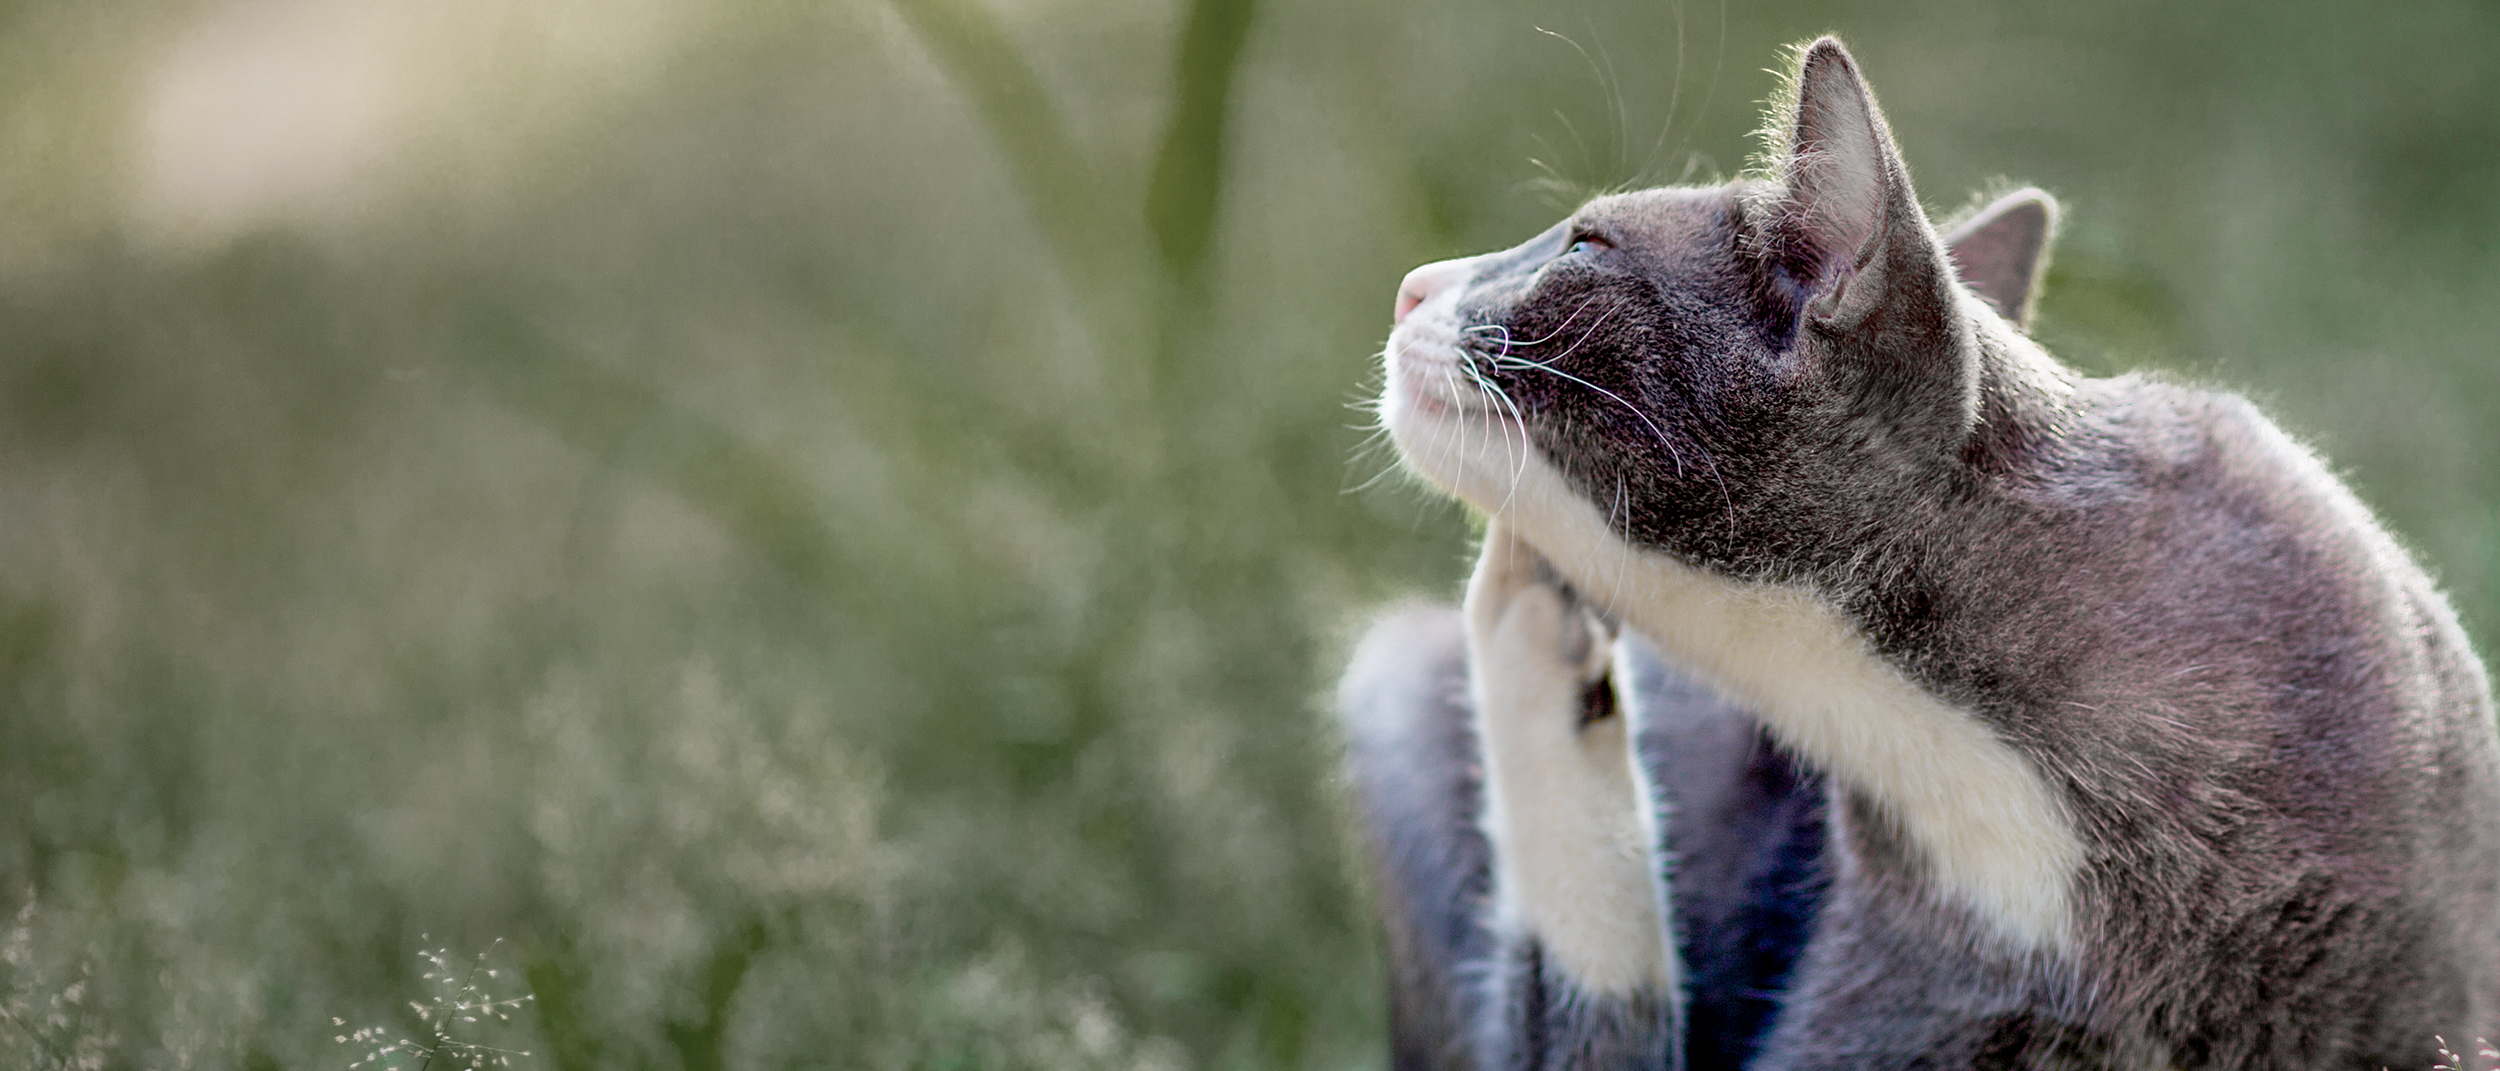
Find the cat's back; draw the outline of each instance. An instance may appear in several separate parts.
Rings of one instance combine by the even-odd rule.
[[[2237,394],[2179,384],[2155,375],[2083,381],[2077,405],[2105,445],[2093,467],[2099,491],[2040,519],[2074,535],[2039,539],[2041,546],[2090,544],[2072,563],[2100,574],[2070,578],[2118,610],[2164,615],[2173,628],[2141,629],[2139,619],[2114,624],[2175,654],[2149,659],[2159,667],[2207,666],[2195,676],[2241,677],[2286,702],[2315,691],[2341,709],[2379,704],[2445,712],[2431,720],[2472,725],[2471,738],[2488,746],[2493,738],[2488,683],[2452,608],[2425,570],[2321,458]],[[2351,728],[2348,719],[2330,718],[2314,729]],[[2189,686],[2199,700],[2214,698],[2205,687]]]
[[[2384,1000],[2374,1038],[2309,1036],[2297,1015],[2280,1020],[2270,1059],[2323,1051],[2404,1053],[2428,1033],[2500,1029],[2500,827],[2500,752],[2484,669],[2435,583],[2342,480],[2244,398],[2140,375],[2080,383],[2075,414],[2099,436],[2087,491],[2070,499],[2067,530],[2038,544],[2083,547],[2046,572],[2069,626],[2030,634],[2071,683],[2041,731],[2058,733],[2083,772],[2072,789],[2082,820],[2103,826],[2086,910],[2137,938],[2108,945],[2162,954],[2103,966],[2124,1001],[2168,1022],[2157,1034],[2216,1036],[2213,1025],[2282,1013],[2289,984],[2316,1001]]]

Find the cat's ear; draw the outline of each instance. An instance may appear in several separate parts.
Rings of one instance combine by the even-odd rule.
[[[2027,330],[2047,261],[2046,253],[2058,221],[2057,204],[2049,194],[2035,188],[2025,188],[1998,198],[1949,229],[1942,239],[1962,281],[1994,306],[2019,329]]]
[[[1874,97],[1845,48],[1827,36],[1807,47],[1800,57],[1794,106],[1779,167],[1785,195],[1780,222],[1783,261],[1807,274],[1811,293],[1804,312],[1816,326],[1846,333],[1862,326],[1878,327],[1889,336],[1907,330],[1933,339],[1899,338],[1891,341],[1912,345],[1943,342],[1953,317],[1942,256]]]

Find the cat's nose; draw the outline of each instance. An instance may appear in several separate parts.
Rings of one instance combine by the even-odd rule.
[[[1462,259],[1437,262],[1418,267],[1406,275],[1398,291],[1392,323],[1402,322],[1416,307],[1464,278],[1466,261]]]

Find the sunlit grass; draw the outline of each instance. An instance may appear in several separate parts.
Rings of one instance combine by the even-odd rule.
[[[2481,617],[2500,552],[2481,416],[2498,313],[2438,287],[2492,276],[2484,246],[2429,239],[2491,226],[2475,187],[2409,186],[2402,212],[2297,162],[2402,155],[2418,169],[2479,173],[2415,144],[2479,145],[2500,93],[2379,82],[2379,67],[2181,69],[2169,20],[2043,4],[1847,26],[1819,7],[1674,14],[1661,4],[1584,3],[1570,36],[1611,56],[1609,81],[1503,4],[1044,4],[943,0],[704,8],[651,0],[604,26],[595,5],[352,13],[300,3],[141,5],[110,26],[0,4],[15,110],[1,110],[0,517],[0,891],[30,890],[0,952],[0,1066],[334,1068],[429,1031],[422,955],[490,948],[516,1067],[1333,1068],[1377,1064],[1383,1011],[1320,702],[1353,618],[1393,594],[1451,591],[1464,565],[1465,519],[1351,458],[1366,433],[1341,403],[1368,381],[1396,277],[1419,260],[1508,244],[1547,225],[1554,208],[1531,191],[1539,142],[1592,138],[1588,160],[1639,160],[1678,99],[1669,145],[1738,160],[1772,45],[1838,25],[1874,74],[1927,194],[1942,203],[2005,172],[2066,196],[2077,245],[2043,302],[2051,339],[2097,370],[2151,363],[2263,386],[2355,474]],[[145,114],[202,26],[264,51],[250,19],[298,17],[344,29],[416,18],[454,68],[396,56],[367,73],[431,86],[343,188],[195,218],[140,179]],[[2476,38],[2385,17],[2320,35],[2348,53],[2440,68],[2418,51]],[[2050,93],[1997,52],[2037,36],[2086,42]],[[2334,92],[2339,110],[2278,128],[2259,119],[2306,92]],[[2251,123],[2226,139],[2170,102],[2192,99]],[[2301,326],[2322,301],[2362,338]],[[2181,176],[2274,175],[2225,190]]]
[[[448,949],[431,949],[418,954],[428,969],[421,975],[430,996],[422,1001],[409,1001],[408,1008],[418,1022],[413,1038],[388,1025],[358,1026],[334,1037],[334,1042],[360,1053],[348,1068],[511,1067],[515,1057],[529,1058],[530,1050],[504,1048],[479,1040],[526,1008],[535,999],[525,991],[516,997],[497,994],[513,992],[502,984],[502,969],[487,966],[492,947],[465,963],[455,961]],[[346,1030],[349,1025],[344,1018],[332,1018],[333,1025]]]
[[[2431,1071],[2477,1071],[2476,1067],[2468,1063],[2467,1057],[2450,1050],[2445,1039],[2441,1038],[2437,1040],[2439,1061]],[[2477,1039],[2474,1053],[2483,1061],[2482,1067],[2488,1069],[2500,1069],[2500,1049],[2495,1049],[2487,1040]]]

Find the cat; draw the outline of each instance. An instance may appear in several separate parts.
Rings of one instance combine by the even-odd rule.
[[[1639,710],[1641,766],[1661,773],[1658,804],[1686,817],[1676,828],[1676,918],[1684,941],[1687,1054],[1695,1067],[1739,1067],[1767,1025],[1810,916],[1822,852],[1822,781],[1770,745],[1750,716],[1663,664],[1648,646],[1628,635],[1611,668]],[[1475,908],[1491,875],[1477,818],[1481,791],[1470,771],[1478,764],[1467,702],[1463,628],[1454,610],[1414,606],[1384,617],[1365,642],[1343,684],[1340,708],[1354,714],[1355,771],[1384,869],[1379,884],[1392,968],[1392,1043],[1399,1069],[1459,1066],[1470,1033],[1459,1026],[1488,1012],[1448,983],[1468,964],[1482,964],[1490,950]],[[1964,283],[2020,327],[2027,325],[2056,217],[2055,201],[2029,187],[1994,199],[1950,228],[1943,241]]]
[[[1391,949],[1394,1056],[1400,1067],[2016,1068],[2363,1068],[2428,1066],[2438,1043],[2500,1029],[2500,752],[2485,673],[2433,583],[2321,463],[2240,399],[2144,376],[2080,377],[2023,335],[2053,209],[1950,255],[1920,206],[1873,94],[1837,39],[1800,48],[1762,175],[1599,198],[1516,249],[1417,268],[1399,288],[1380,416],[1410,470],[1489,516],[1463,612],[1399,610],[1364,637],[1340,692],[1358,804],[1378,862]]]

